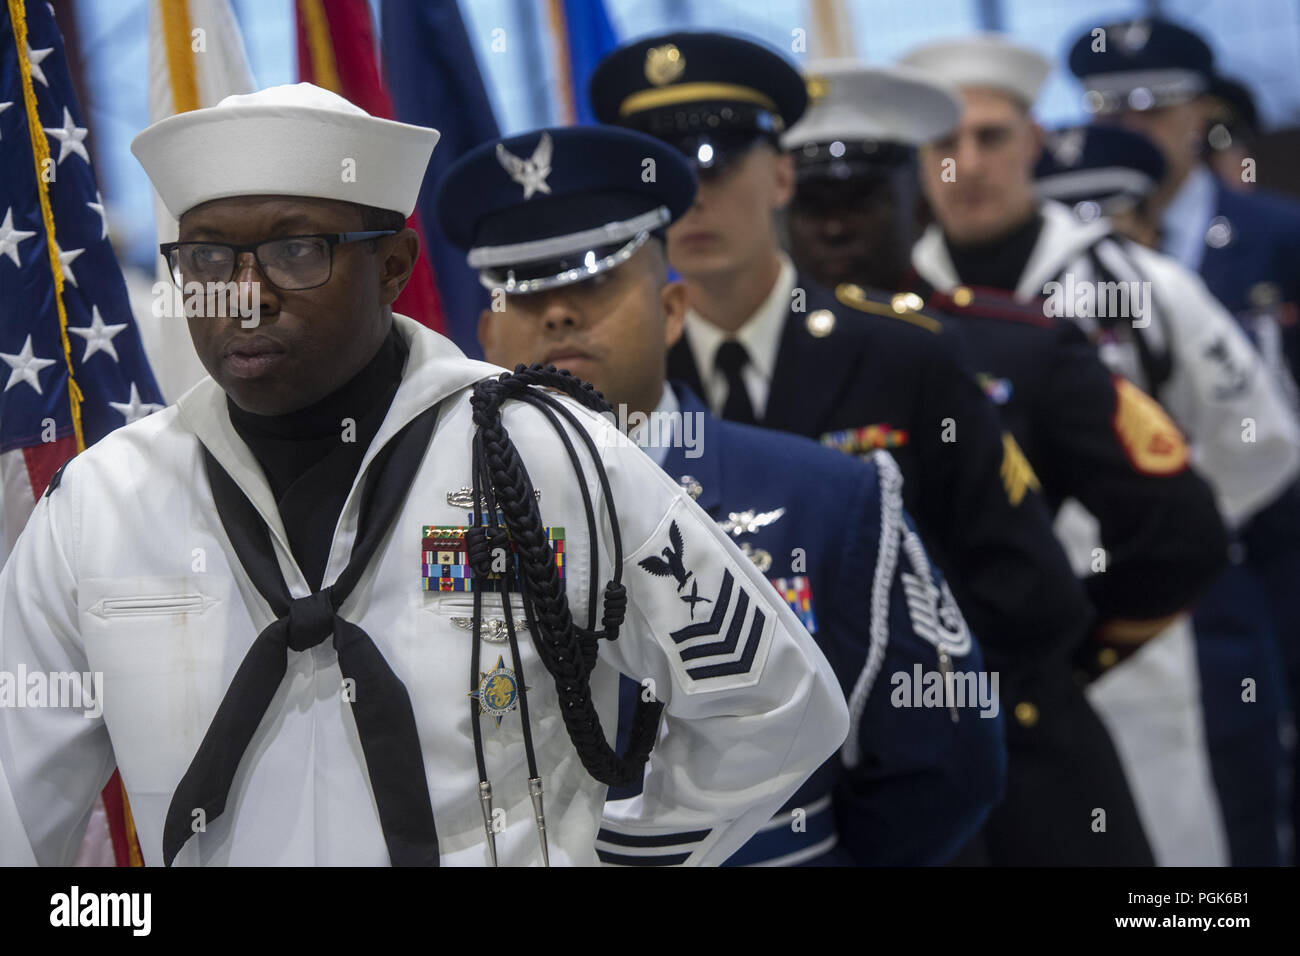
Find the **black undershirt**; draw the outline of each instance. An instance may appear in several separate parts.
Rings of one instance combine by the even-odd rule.
[[[228,396],[227,403],[232,424],[261,466],[276,501],[296,561],[313,590],[320,588],[339,516],[364,457],[389,408],[400,381],[409,349],[394,326],[372,359],[353,378],[325,398],[303,409],[282,415],[262,416],[240,409]],[[355,441],[344,441],[344,419],[355,420]]]
[[[1028,220],[997,239],[973,243],[955,243],[945,236],[944,241],[959,279],[965,285],[1011,291],[1015,290],[1036,244],[1043,224],[1042,214],[1035,210]]]

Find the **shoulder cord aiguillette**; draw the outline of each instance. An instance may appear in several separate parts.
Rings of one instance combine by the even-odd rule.
[[[512,543],[518,556],[519,590],[528,627],[541,660],[553,678],[565,727],[586,771],[597,780],[613,787],[639,781],[657,733],[663,703],[638,700],[625,755],[620,756],[609,746],[590,692],[590,675],[596,663],[599,639],[616,640],[625,615],[627,595],[621,582],[623,555],[617,512],[601,457],[590,434],[567,407],[534,385],[558,390],[594,411],[609,412],[611,407],[592,386],[553,366],[518,366],[514,372],[477,383],[471,401],[476,429],[472,452],[473,516],[466,537],[468,557],[475,574],[471,686],[478,687],[482,598],[481,583],[492,570],[493,554],[500,547],[507,554],[506,576],[516,573],[508,557]],[[564,445],[582,493],[590,547],[587,627],[575,624],[529,476],[503,423],[500,409],[507,399],[521,400],[542,412]],[[585,444],[597,472],[613,534],[613,579],[604,586],[604,611],[601,630],[595,630],[599,547],[596,515],[577,451],[557,415],[563,417]],[[529,786],[544,859],[548,863],[542,799],[542,781],[536,766],[525,687],[508,590],[503,581],[501,595],[519,699],[529,777]],[[480,783],[480,797],[491,861],[497,864],[490,790],[483,753],[478,701],[472,700],[472,726]]]

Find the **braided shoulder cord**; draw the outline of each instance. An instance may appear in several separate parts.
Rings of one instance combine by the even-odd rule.
[[[626,611],[626,592],[621,582],[622,548],[616,512],[606,472],[591,437],[567,408],[533,386],[554,388],[594,411],[605,412],[612,410],[597,390],[566,372],[538,365],[520,366],[515,371],[476,384],[470,401],[477,430],[473,447],[475,475],[483,477],[492,523],[499,508],[518,554],[524,609],[541,660],[553,678],[566,728],[584,766],[594,779],[611,786],[624,786],[639,781],[657,733],[662,703],[638,700],[631,728],[627,753],[620,756],[608,744],[590,692],[590,675],[595,665],[599,638],[616,639]],[[605,608],[600,632],[580,627],[574,622],[526,469],[502,421],[501,406],[511,397],[537,407],[560,436],[584,491],[593,573],[588,624],[595,619],[595,569],[598,564],[598,531],[576,450],[553,411],[557,411],[571,423],[591,453],[611,519],[614,542],[613,580],[604,587]],[[478,549],[499,529],[470,529],[485,541],[475,543]],[[475,524],[479,521],[476,501]]]

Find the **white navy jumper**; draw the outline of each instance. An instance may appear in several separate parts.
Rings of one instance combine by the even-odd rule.
[[[96,795],[116,765],[122,773],[146,864],[160,864],[168,807],[242,659],[274,616],[231,549],[203,466],[203,447],[227,471],[266,524],[280,571],[294,599],[309,594],[262,471],[230,422],[225,394],[207,378],[173,406],[112,434],[73,460],[39,503],[0,578],[0,672],[103,674],[102,716],[78,706],[0,706],[0,864],[71,864]],[[601,644],[590,686],[609,739],[613,738],[619,673],[652,685],[665,710],[641,798],[605,807],[606,787],[585,772],[559,715],[554,684],[526,631],[518,639],[539,771],[545,783],[550,863],[594,866],[597,830],[620,836],[648,863],[720,864],[761,827],[846,737],[847,707],[827,662],[789,608],[752,564],[668,476],[603,418],[563,398],[599,448],[619,516],[628,607],[620,638]],[[423,590],[419,534],[424,526],[464,526],[468,509],[447,499],[471,480],[471,385],[502,370],[467,358],[449,341],[401,316],[393,318],[410,351],[398,391],[363,461],[335,528],[323,580],[335,582],[355,546],[362,485],[372,458],[403,426],[432,406],[440,405],[431,440],[397,518],[338,614],[366,631],[410,695],[443,865],[489,864],[468,705],[472,640],[468,592]],[[199,821],[175,861],[179,865],[387,865],[389,857],[336,650],[328,640],[288,657],[288,669],[238,766],[224,814]],[[573,609],[586,607],[591,550],[580,486],[560,442],[537,410],[509,401],[502,418],[532,479],[545,525],[566,529],[564,586]],[[501,720],[480,716],[486,766],[501,822],[495,848],[501,865],[541,864],[518,709]],[[744,597],[718,629],[741,634],[735,643],[705,634],[683,648],[671,639],[692,617],[672,578],[647,574],[641,559],[670,552],[707,595],[718,593],[725,579]],[[597,582],[611,579],[612,532],[594,468],[583,475],[598,514]],[[498,594],[483,595],[487,623],[502,618]],[[484,642],[480,670],[490,669],[504,645]]]

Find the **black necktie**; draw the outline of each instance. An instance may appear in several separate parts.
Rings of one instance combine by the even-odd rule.
[[[292,598],[280,571],[265,523],[228,473],[204,447],[205,465],[218,515],[243,568],[278,618],[260,632],[235,674],[201,744],[171,799],[165,824],[162,850],[168,867],[190,836],[198,809],[208,825],[223,813],[236,771],[287,670],[288,649],[304,652],[332,636],[343,676],[354,683],[351,705],[392,866],[438,866],[439,850],[420,743],[408,692],[367,633],[338,614],[398,514],[427,450],[439,408],[434,405],[405,426],[371,461],[362,493],[358,533],[349,563],[334,584],[303,598]]]
[[[727,376],[728,392],[722,410],[722,418],[745,424],[756,424],[756,417],[740,371],[749,363],[749,356],[743,345],[735,340],[728,340],[721,344],[716,352],[714,361],[715,369],[721,370]]]

